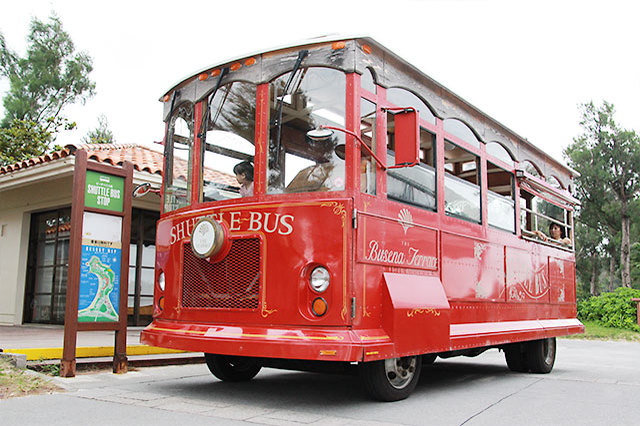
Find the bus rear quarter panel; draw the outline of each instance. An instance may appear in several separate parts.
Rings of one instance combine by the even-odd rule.
[[[358,212],[354,277],[358,299],[362,301],[362,309],[354,321],[354,327],[371,328],[381,327],[393,346],[393,356],[439,352],[488,346],[582,332],[583,326],[576,320],[575,287],[575,260],[572,252],[525,241],[511,233],[467,223],[451,218],[441,219],[434,213],[417,211],[409,208],[389,206],[383,210]],[[380,358],[390,357],[378,350]]]

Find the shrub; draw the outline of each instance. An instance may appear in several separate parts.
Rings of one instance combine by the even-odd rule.
[[[630,298],[640,298],[640,290],[623,287],[621,287],[612,292],[604,293],[599,296],[593,296],[585,300],[578,303],[578,318],[587,321],[594,321],[604,326],[627,329],[640,332],[640,327],[637,323],[637,306],[636,302],[632,302]]]

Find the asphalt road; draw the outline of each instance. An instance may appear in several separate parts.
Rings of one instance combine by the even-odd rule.
[[[510,425],[604,425],[640,425],[640,343],[569,340],[559,339],[555,369],[548,375],[513,373],[508,370],[502,353],[492,350],[474,358],[439,359],[433,366],[424,367],[420,383],[409,399],[392,403],[381,403],[368,400],[361,389],[356,377],[264,369],[253,381],[242,383],[222,383],[210,375],[205,365],[195,365],[141,368],[123,375],[107,373],[84,374],[72,379],[55,379],[66,387],[65,393],[0,400],[0,421],[1,425],[174,425],[226,424],[309,425]]]

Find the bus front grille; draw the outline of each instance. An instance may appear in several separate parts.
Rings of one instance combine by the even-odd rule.
[[[260,284],[260,240],[256,238],[249,239],[232,239],[230,251],[225,258],[215,263],[211,263],[205,259],[196,258],[189,243],[184,245],[183,270],[182,303],[183,308],[251,309],[257,309],[259,304]]]

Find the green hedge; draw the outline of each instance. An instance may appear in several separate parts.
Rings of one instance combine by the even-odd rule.
[[[640,290],[622,287],[612,292],[604,293],[599,296],[593,296],[585,300],[578,303],[578,318],[587,321],[594,321],[604,326],[609,327],[621,328],[640,332],[640,327],[637,323],[637,316],[636,303],[631,301],[631,298],[640,298]]]

